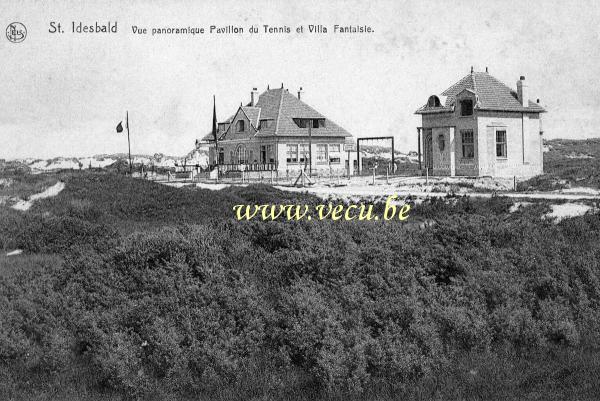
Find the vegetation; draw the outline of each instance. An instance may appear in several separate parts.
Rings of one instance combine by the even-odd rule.
[[[574,140],[557,139],[544,142],[548,149],[544,154],[544,174],[519,184],[519,190],[553,190],[571,187],[578,187],[582,186],[596,188],[600,188],[600,139]]]
[[[510,200],[499,197],[483,200],[464,198],[435,199],[416,206],[409,222],[234,222],[231,207],[236,203],[317,202],[315,197],[278,191],[265,185],[219,191],[176,189],[113,174],[80,172],[53,177],[66,182],[66,189],[56,197],[39,201],[26,213],[0,206],[0,249],[24,249],[25,255],[0,259],[0,399],[135,399],[300,400],[315,399],[420,400],[475,399],[479,400],[598,399],[600,388],[596,379],[600,374],[600,220],[597,215],[587,215],[554,223],[539,218],[548,208],[542,203],[509,214]],[[19,186],[36,185],[36,179],[14,177]]]

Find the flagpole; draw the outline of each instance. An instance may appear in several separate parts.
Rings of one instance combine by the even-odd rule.
[[[218,183],[219,179],[219,159],[218,136],[217,130],[216,111],[216,97],[217,96],[213,95],[213,124],[212,129],[215,142],[215,161],[217,173],[216,174],[216,180]]]
[[[128,144],[128,149],[129,165],[130,175],[132,175],[132,165],[131,156],[130,139],[130,135],[128,119],[128,111],[126,111],[126,121]]]

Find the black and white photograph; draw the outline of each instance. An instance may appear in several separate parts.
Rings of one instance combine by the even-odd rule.
[[[600,401],[600,127],[600,3],[592,1],[542,1],[248,0],[25,0],[1,2],[0,135],[0,401],[75,401],[497,401]]]

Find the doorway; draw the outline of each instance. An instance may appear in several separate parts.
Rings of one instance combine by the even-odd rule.
[[[432,129],[430,128],[424,130],[424,156],[425,168],[428,174],[431,174],[433,169],[433,150],[432,133]]]

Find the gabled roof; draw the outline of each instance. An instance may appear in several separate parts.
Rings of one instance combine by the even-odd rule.
[[[254,107],[248,106],[240,106],[241,110],[243,111],[251,122],[254,128],[258,129],[260,120],[272,120],[275,122],[269,126],[258,131],[256,135],[261,137],[276,136],[308,136],[308,128],[300,128],[294,121],[295,118],[315,119],[325,119],[325,127],[313,128],[310,135],[317,137],[350,137],[352,135],[344,129],[318,112],[295,96],[289,93],[288,89],[280,88],[276,89],[268,89],[260,95]],[[202,138],[203,141],[213,141],[211,132]],[[235,115],[227,121],[230,123],[235,117]]]
[[[258,107],[242,106],[244,107],[241,107],[242,110],[246,115],[248,119],[255,128],[258,128],[258,124],[260,115],[262,110]]]
[[[456,96],[464,90],[469,90],[476,94],[478,101],[476,108],[483,110],[505,111],[536,112],[536,113],[545,112],[545,109],[535,102],[529,101],[528,106],[524,107],[519,101],[517,97],[517,93],[508,86],[486,72],[472,72],[444,91],[441,95],[447,97],[444,105],[440,107],[427,107],[427,103],[415,112],[417,114],[425,114],[452,111]]]

